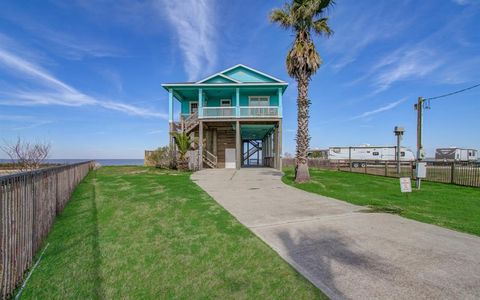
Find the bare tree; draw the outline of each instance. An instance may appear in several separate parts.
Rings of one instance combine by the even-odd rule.
[[[24,171],[32,170],[37,169],[44,163],[50,153],[51,147],[50,143],[31,143],[27,141],[23,141],[21,138],[17,138],[17,142],[12,144],[4,141],[4,146],[0,146],[0,150],[7,154],[19,170]]]

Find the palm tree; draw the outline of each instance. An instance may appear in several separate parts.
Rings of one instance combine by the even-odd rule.
[[[181,170],[182,169],[186,169],[187,168],[186,163],[186,155],[188,151],[190,148],[190,139],[188,135],[186,133],[182,132],[183,133],[176,133],[174,136],[174,140],[178,150],[180,157],[179,156],[180,161],[179,165]]]
[[[286,66],[289,75],[297,81],[297,87],[298,91],[297,100],[297,121],[298,125],[297,129],[296,140],[297,143],[296,150],[295,182],[308,182],[310,178],[307,161],[307,151],[309,147],[309,131],[308,127],[309,111],[310,102],[308,96],[308,91],[309,81],[319,68],[322,62],[319,54],[312,39],[312,33],[321,36],[329,36],[334,33],[328,25],[328,18],[325,16],[326,10],[334,4],[334,0],[293,0],[291,4],[285,4],[283,8],[273,10],[270,15],[271,22],[278,23],[282,28],[294,30],[295,35],[295,39],[286,59]]]

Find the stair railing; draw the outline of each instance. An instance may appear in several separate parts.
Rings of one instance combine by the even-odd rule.
[[[207,160],[211,162],[216,168],[218,161],[217,155],[216,157],[213,153],[212,153],[205,149],[204,150],[204,156],[206,159]]]

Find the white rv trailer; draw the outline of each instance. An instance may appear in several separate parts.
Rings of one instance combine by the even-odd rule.
[[[435,158],[436,160],[447,161],[477,161],[479,157],[478,156],[478,151],[474,149],[468,149],[453,147],[449,147],[451,148],[437,148],[435,154]]]
[[[357,167],[364,166],[365,161],[392,161],[396,160],[396,146],[353,146],[351,147],[330,147],[328,153],[328,159],[333,160],[352,160],[352,167]],[[411,150],[401,146],[400,157],[400,161],[414,161],[415,159],[414,153]]]

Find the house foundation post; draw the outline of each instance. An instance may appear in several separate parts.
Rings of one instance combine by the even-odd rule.
[[[240,127],[240,123],[237,119],[235,128],[236,130],[236,168],[238,171],[241,167],[241,142]]]
[[[279,120],[278,123],[277,143],[278,143],[277,147],[278,151],[278,160],[277,169],[281,171],[282,171],[282,120]]]
[[[277,169],[278,169],[278,149],[278,126],[275,126],[274,130],[273,139],[273,147],[274,145],[273,154],[274,156],[273,161],[274,159],[273,167]]]
[[[214,128],[211,130],[213,131],[212,134],[212,153],[216,156],[218,156],[217,149],[217,130],[218,129]]]
[[[198,146],[199,154],[198,160],[199,164],[198,168],[200,171],[203,167],[203,121],[199,121],[199,135]]]

